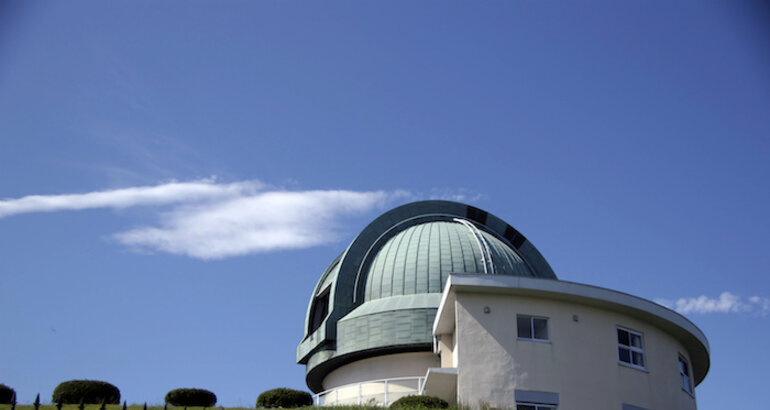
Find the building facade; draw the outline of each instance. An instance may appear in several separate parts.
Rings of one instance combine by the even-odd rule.
[[[308,305],[304,336],[297,349],[297,362],[306,365],[306,382],[316,394],[316,404],[387,404],[406,394],[427,394],[472,407],[536,409],[696,409],[694,387],[705,377],[709,366],[708,342],[700,330],[681,315],[647,300],[607,289],[558,280],[545,259],[523,235],[500,219],[478,208],[447,201],[422,201],[395,208],[370,223],[322,274]]]

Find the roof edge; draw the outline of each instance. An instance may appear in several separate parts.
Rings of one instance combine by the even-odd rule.
[[[456,291],[466,291],[482,293],[497,293],[543,297],[611,309],[646,321],[663,329],[685,346],[691,356],[695,385],[699,384],[706,376],[710,367],[710,349],[708,341],[704,333],[686,317],[668,308],[643,298],[601,287],[573,282],[536,278],[496,275],[452,274],[447,281],[433,326],[433,335],[451,332],[454,326],[454,301]]]

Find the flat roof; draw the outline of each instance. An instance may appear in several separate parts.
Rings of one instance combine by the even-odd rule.
[[[595,286],[566,281],[504,275],[468,274],[453,274],[448,278],[433,326],[434,336],[453,332],[454,326],[455,292],[507,294],[511,295],[544,298],[575,303],[606,309],[627,315],[651,324],[663,330],[676,339],[688,350],[691,359],[695,384],[699,384],[705,377],[710,367],[710,348],[704,333],[689,320],[677,312],[651,301],[625,293]]]

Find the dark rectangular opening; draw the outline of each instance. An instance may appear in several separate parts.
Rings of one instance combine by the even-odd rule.
[[[482,224],[486,224],[488,213],[480,209],[468,205],[466,215],[468,219],[478,222]]]
[[[517,249],[523,244],[526,239],[525,237],[512,227],[508,225],[505,231],[503,237],[507,240]]]
[[[311,334],[319,328],[328,314],[330,287],[327,287],[322,293],[315,297],[311,310],[310,317],[310,325],[308,334]]]

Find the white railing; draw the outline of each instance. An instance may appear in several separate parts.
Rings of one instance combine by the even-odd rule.
[[[313,396],[315,406],[356,405],[367,405],[388,406],[394,401],[404,396],[411,395],[418,395],[422,394],[425,380],[425,377],[400,377],[393,378],[373,380],[345,385],[324,391]]]

